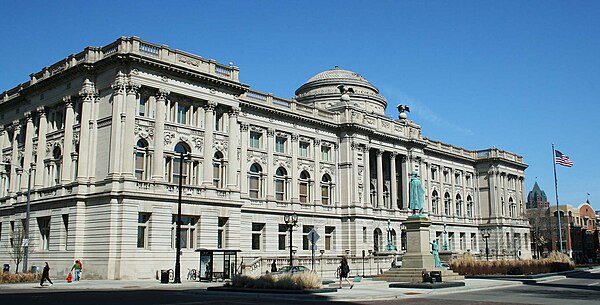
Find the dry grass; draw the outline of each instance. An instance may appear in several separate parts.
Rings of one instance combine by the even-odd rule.
[[[16,274],[4,273],[0,273],[0,284],[11,283],[31,283],[38,282],[41,278],[41,273],[22,273]]]
[[[519,268],[523,274],[536,274],[572,270],[575,266],[568,256],[564,254],[556,252],[552,252],[547,259],[535,260],[508,260],[482,261],[476,260],[474,257],[467,253],[460,258],[452,260],[449,263],[452,269],[462,275],[503,275],[508,274],[510,269]]]
[[[313,289],[321,288],[321,280],[316,272],[303,272],[303,273],[279,275],[275,276],[269,274],[261,276],[257,278],[242,275],[234,276],[230,284],[234,287],[260,289],[288,289],[292,290]]]

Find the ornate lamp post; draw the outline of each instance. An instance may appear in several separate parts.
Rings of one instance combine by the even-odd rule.
[[[372,265],[371,261],[373,250],[369,249],[368,251],[369,255],[369,272],[370,270],[369,274],[372,275]]]
[[[490,236],[490,235],[489,231],[485,230],[484,230],[482,234],[483,239],[484,238],[486,246],[485,251],[486,256],[486,260],[489,261],[489,251],[488,240]]]
[[[176,247],[176,261],[175,268],[174,283],[181,283],[180,272],[181,241],[181,217],[182,195],[183,166],[183,164],[185,159],[189,158],[191,156],[187,152],[186,148],[182,144],[177,144],[175,148],[175,152],[179,153],[180,161],[179,167],[178,196],[178,212],[177,216]]]
[[[289,263],[290,267],[293,266],[293,251],[292,240],[293,242],[292,236],[293,228],[298,225],[297,224],[298,220],[298,215],[295,213],[292,214],[288,214],[284,216],[284,221],[289,231],[289,241],[290,255],[290,259]]]
[[[324,248],[323,250],[322,248],[320,251],[320,257],[321,273],[321,278],[323,278],[323,266],[322,262],[323,256],[325,252]]]

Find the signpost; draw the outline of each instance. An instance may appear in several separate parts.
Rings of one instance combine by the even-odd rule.
[[[319,235],[314,228],[308,233],[308,239],[311,243],[312,261],[312,268],[310,269],[314,270],[315,256],[315,251],[317,250],[317,246],[316,243],[319,239],[320,237]]]

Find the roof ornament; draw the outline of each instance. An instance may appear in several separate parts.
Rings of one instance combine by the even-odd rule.
[[[410,110],[408,106],[406,105],[399,104],[397,107],[399,114],[398,113],[398,118],[402,120],[407,119],[408,116],[407,116],[406,112],[410,112]]]
[[[348,103],[350,100],[350,95],[353,94],[354,94],[354,89],[350,87],[347,87],[343,84],[341,84],[337,86],[337,88],[340,92],[342,94],[340,100],[343,102]]]

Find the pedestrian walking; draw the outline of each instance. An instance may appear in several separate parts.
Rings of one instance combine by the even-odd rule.
[[[350,285],[350,289],[354,288],[353,287],[353,284],[348,280],[348,276],[350,271],[350,268],[347,261],[346,257],[343,257],[340,263],[340,281],[339,288],[342,289],[342,281],[344,280]]]
[[[277,272],[278,268],[277,270],[276,260],[273,260],[272,264],[271,265],[271,272]]]
[[[74,274],[73,279],[74,277],[74,281],[79,281],[80,277],[80,275],[82,268],[81,262],[78,260],[76,260],[74,265],[72,266],[71,270]]]
[[[45,265],[43,269],[42,277],[40,282],[40,286],[44,286],[44,281],[47,280],[50,284],[48,285],[52,287],[53,283],[49,277],[49,272],[50,268],[47,261],[46,263],[45,261]]]

